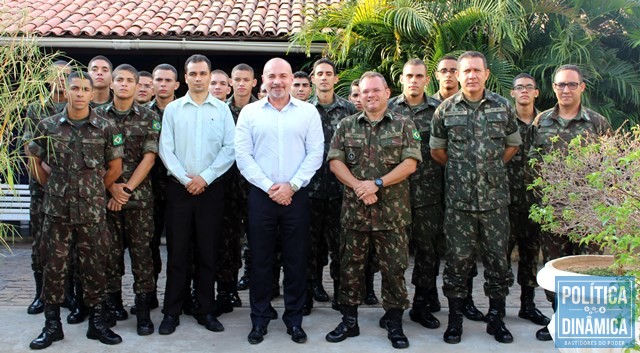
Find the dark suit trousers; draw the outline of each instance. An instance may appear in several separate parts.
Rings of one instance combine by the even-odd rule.
[[[187,299],[188,293],[184,291],[187,286],[189,268],[192,264],[190,252],[192,246],[197,265],[194,278],[197,283],[196,290],[196,296],[199,306],[195,314],[212,314],[214,310],[214,283],[215,279],[217,254],[221,236],[221,224],[224,207],[223,197],[224,193],[223,183],[215,182],[209,185],[202,194],[194,196],[187,192],[186,187],[172,179],[167,186],[166,233],[168,258],[167,259],[167,277],[163,313],[169,315],[177,315],[181,313],[183,301]]]
[[[282,241],[282,259],[284,271],[284,293],[285,311],[282,318],[287,327],[300,326],[302,322],[302,309],[306,298],[307,278],[306,270],[307,266],[307,256],[309,243],[310,205],[307,189],[303,188],[294,194],[291,205],[285,206],[280,205],[270,199],[267,193],[255,187],[251,187],[248,198],[249,245],[252,250],[252,262],[250,270],[250,300],[252,325],[258,325],[267,326],[271,315],[269,311],[273,274],[272,268],[276,250],[276,240],[280,234]]]

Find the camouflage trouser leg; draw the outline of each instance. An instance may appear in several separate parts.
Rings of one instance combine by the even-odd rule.
[[[65,278],[68,271],[71,248],[74,243],[77,247],[79,275],[84,291],[84,302],[87,306],[92,307],[101,302],[106,294],[105,256],[110,240],[106,228],[106,222],[86,224],[72,224],[57,222],[54,217],[46,216],[43,227],[44,250],[44,281],[42,298],[46,304],[62,304],[64,300],[64,290]]]
[[[237,281],[237,271],[242,267],[241,250],[241,240],[245,232],[244,222],[247,217],[247,210],[246,203],[241,200],[242,195],[232,190],[231,192],[225,192],[225,207],[223,219],[222,233],[218,255],[216,281],[221,282],[233,282]]]
[[[340,286],[339,305],[360,305],[363,300],[362,296],[365,290],[365,267],[369,257],[371,243],[373,243],[377,254],[382,278],[382,293],[383,308],[386,310],[394,308],[405,309],[409,307],[409,303],[404,275],[405,270],[408,266],[408,237],[404,226],[399,229],[384,231],[363,232],[352,230],[343,230],[341,239]]]
[[[42,233],[43,233],[42,229],[45,216],[42,210],[42,205],[43,197],[39,196],[32,196],[30,203],[30,233],[33,239],[31,256],[32,262],[32,271],[38,273],[43,273],[43,265],[41,257],[41,253]]]
[[[467,294],[467,280],[476,258],[476,254],[481,255],[485,268],[485,293],[489,298],[496,299],[505,298],[509,292],[509,266],[507,262],[507,255],[509,228],[507,206],[493,210],[485,211],[464,211],[447,208],[445,212],[445,221],[444,228],[447,239],[447,248],[446,263],[443,275],[443,292],[447,298],[465,298]]]
[[[124,274],[124,242],[126,228],[125,227],[125,215],[124,211],[115,212],[107,211],[107,217],[106,215],[108,233],[111,239],[110,246],[107,251],[107,266],[106,270],[107,280],[107,289],[108,293],[114,293],[122,290],[122,277]]]
[[[318,273],[322,271],[322,268],[328,264],[328,257],[330,252],[332,261],[331,268],[339,268],[338,254],[339,250],[340,218],[341,199],[331,200],[310,198],[311,203],[310,248],[308,258],[308,266],[307,271],[309,279],[318,279]]]
[[[124,229],[120,229],[119,232],[124,235],[125,243],[128,244],[131,261],[131,266],[134,279],[134,293],[139,294],[152,292],[155,288],[152,254],[150,244],[154,233],[153,212],[152,208],[143,209],[125,210],[121,211],[124,215]]]
[[[440,239],[444,238],[443,233],[443,208],[441,204],[436,204],[412,209],[411,241],[414,247],[415,255],[415,263],[412,275],[412,283],[417,287],[422,287],[433,288],[436,284],[436,277],[438,273],[438,244]]]
[[[528,218],[528,213],[509,208],[510,232],[508,254],[508,263],[511,268],[511,255],[515,246],[518,246],[519,259],[518,266],[517,283],[522,286],[531,287],[538,287],[536,278],[537,272],[537,262],[540,251],[540,226]]]
[[[568,237],[545,232],[541,232],[541,245],[544,263],[565,256],[585,254],[602,254],[604,251],[597,246],[592,244],[588,245],[582,245],[576,242],[571,241]],[[546,296],[548,301],[553,302],[555,297],[555,293],[545,290]]]

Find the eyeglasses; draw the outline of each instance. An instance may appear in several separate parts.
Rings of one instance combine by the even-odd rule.
[[[555,89],[562,91],[567,87],[569,87],[570,90],[576,90],[580,84],[579,82],[557,82],[559,83],[554,83],[553,85]]]
[[[448,73],[455,74],[457,72],[457,68],[448,69],[445,68],[438,70],[438,72],[443,75],[447,74]]]
[[[531,91],[536,89],[536,86],[532,85],[516,85],[513,89],[518,92],[527,91]]]

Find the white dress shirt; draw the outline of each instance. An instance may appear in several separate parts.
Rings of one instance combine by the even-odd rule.
[[[234,139],[235,129],[233,117],[227,105],[209,94],[206,100],[200,105],[194,102],[188,93],[183,97],[168,104],[163,115],[159,146],[159,155],[167,168],[168,173],[185,185],[191,181],[187,174],[194,176],[199,175],[209,184],[221,176],[234,164]]]
[[[276,183],[290,182],[298,187],[306,187],[315,173],[322,163],[324,148],[324,136],[318,111],[313,105],[291,97],[289,102],[280,112],[272,106],[266,97],[258,101],[247,105],[242,110],[239,116],[236,128],[236,161],[241,174],[253,185],[266,192]]]

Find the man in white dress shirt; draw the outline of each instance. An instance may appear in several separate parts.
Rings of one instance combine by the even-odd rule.
[[[306,268],[309,239],[310,205],[306,187],[316,171],[322,164],[324,140],[320,117],[316,108],[312,105],[294,98],[290,94],[293,76],[290,64],[283,59],[275,58],[268,61],[264,68],[262,78],[268,93],[266,97],[244,107],[239,116],[236,131],[236,159],[239,170],[251,185],[248,198],[249,242],[253,258],[250,273],[250,294],[252,329],[247,340],[253,344],[262,342],[271,317],[270,302],[273,262],[277,237],[281,236],[284,273],[284,291],[285,311],[282,317],[293,342],[304,343],[307,337],[301,326],[303,305],[305,300],[307,279]]]
[[[214,287],[217,249],[221,236],[221,223],[224,206],[223,198],[224,188],[220,178],[234,163],[234,121],[227,105],[209,94],[208,89],[211,78],[211,63],[205,56],[197,54],[188,58],[185,64],[185,78],[188,88],[187,95],[168,104],[163,116],[159,153],[168,171],[170,180],[167,186],[166,234],[168,255],[167,266],[167,281],[163,308],[164,318],[159,329],[159,334],[172,334],[178,325],[183,302],[187,299],[187,273],[190,265],[190,246],[194,246],[194,254],[197,265],[194,278],[198,307],[194,311],[194,316],[199,323],[211,331],[217,332],[225,330],[214,314]],[[195,241],[191,241],[192,233]]]

